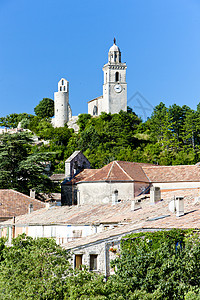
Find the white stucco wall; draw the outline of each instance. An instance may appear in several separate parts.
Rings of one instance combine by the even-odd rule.
[[[171,182],[167,183],[152,183],[152,185],[156,187],[160,187],[161,190],[176,189],[174,190],[179,189],[185,189],[200,188],[200,182]]]

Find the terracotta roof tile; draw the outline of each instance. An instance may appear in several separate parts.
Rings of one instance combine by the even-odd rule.
[[[151,182],[195,182],[200,181],[200,167],[197,165],[181,165],[177,166],[162,166],[150,167],[142,167],[145,173]]]
[[[96,172],[93,171],[89,176],[85,176],[82,178],[77,178],[76,176],[76,182],[87,181],[91,182],[102,181],[136,181],[149,182],[149,181],[142,168],[142,166],[146,166],[149,164],[136,163],[132,162],[118,161],[114,161],[100,169],[96,170]]]

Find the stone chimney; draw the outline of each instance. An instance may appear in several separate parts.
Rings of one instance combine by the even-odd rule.
[[[161,200],[161,194],[160,187],[151,186],[150,191],[150,202],[151,204],[155,204],[157,202]]]
[[[174,198],[169,204],[169,210],[173,213],[175,213],[177,217],[183,216],[184,214],[184,197],[180,196],[176,196],[178,197],[174,197]]]
[[[131,201],[131,211],[135,211],[141,208],[141,200],[137,199],[135,199]]]
[[[184,215],[184,197],[180,196],[179,196],[175,198],[175,206],[176,216],[179,217]]]

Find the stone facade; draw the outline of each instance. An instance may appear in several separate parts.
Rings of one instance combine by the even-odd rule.
[[[140,191],[148,186],[148,185],[149,184],[140,182],[141,183],[133,182],[82,182],[78,183],[77,184],[77,193],[78,197],[77,201],[80,205],[87,204],[107,203],[112,202],[113,195],[117,195],[117,201],[115,202],[122,201],[127,201],[133,199],[138,193],[138,191]]]
[[[94,116],[99,116],[103,112],[114,114],[120,112],[120,110],[127,111],[127,94],[126,71],[126,67],[127,69],[126,63],[121,63],[121,54],[120,50],[116,44],[114,39],[114,44],[110,49],[108,55],[108,63],[104,65],[103,69],[104,73],[103,95],[88,102],[88,113]]]
[[[90,169],[90,163],[86,157],[85,157],[81,151],[75,151],[65,162],[65,179],[61,187],[61,201],[62,205],[76,205],[77,203],[77,187],[72,183],[74,182],[69,182],[74,176],[78,174],[85,169]]]

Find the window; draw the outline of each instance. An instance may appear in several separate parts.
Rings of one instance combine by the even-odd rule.
[[[119,72],[116,72],[115,75],[115,80],[116,82],[119,81]]]
[[[96,105],[95,105],[93,109],[93,115],[97,115],[98,113],[98,109]]]
[[[75,255],[75,268],[79,268],[80,270],[82,263],[82,253],[81,255],[79,254],[80,255]]]
[[[64,80],[62,80],[62,85],[64,85]]]
[[[60,86],[60,91],[62,91],[62,86]]]
[[[65,85],[63,88],[64,92],[66,89]]]
[[[105,81],[107,84],[107,72],[105,75]]]
[[[96,255],[92,254],[90,256],[90,270],[93,271],[97,270],[97,256],[99,255],[94,254]]]

